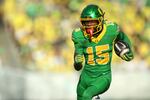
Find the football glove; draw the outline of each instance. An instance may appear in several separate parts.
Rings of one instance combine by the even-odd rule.
[[[83,65],[81,64],[83,63],[74,63],[74,67],[76,71],[77,71],[81,70]]]
[[[75,63],[82,63],[84,59],[83,56],[84,55],[76,55],[75,58]]]
[[[83,56],[84,55],[75,55],[75,59],[74,66],[75,70],[79,71],[82,67],[82,63],[84,59]]]
[[[120,56],[123,60],[128,61],[132,60],[134,57],[133,58],[133,53],[132,52],[128,52]]]

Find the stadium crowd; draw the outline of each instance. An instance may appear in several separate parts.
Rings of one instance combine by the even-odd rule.
[[[99,4],[104,11],[106,20],[110,20],[115,22],[119,24],[121,28],[129,37],[132,41],[135,54],[135,61],[143,61],[147,63],[150,69],[150,12],[150,1],[148,0],[89,0],[62,0],[47,0],[4,0],[0,9],[2,13],[3,17],[3,21],[6,32],[9,32],[14,40],[17,47],[19,51],[20,56],[24,64],[26,64],[27,69],[41,70],[48,71],[55,71],[64,72],[73,70],[73,50],[74,52],[73,44],[71,40],[71,36],[72,30],[76,27],[80,26],[79,17],[80,19],[80,12],[85,5],[90,3],[94,3]],[[118,62],[123,62],[115,55],[113,58],[113,63]]]

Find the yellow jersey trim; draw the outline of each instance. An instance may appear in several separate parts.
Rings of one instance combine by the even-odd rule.
[[[106,32],[106,26],[105,23],[102,31],[97,38],[92,37],[92,42],[98,43],[102,38],[105,34]]]

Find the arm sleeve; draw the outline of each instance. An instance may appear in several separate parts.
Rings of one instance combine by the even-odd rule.
[[[124,32],[120,31],[119,31],[117,36],[115,40],[116,41],[120,40],[126,43],[127,43],[130,48],[132,47],[131,42],[128,37]]]
[[[129,52],[127,54],[131,56],[129,57],[133,59],[134,55],[133,54],[132,45],[130,40],[126,34],[122,31],[120,30],[118,26],[116,27],[118,27],[117,30],[118,34],[115,40],[115,42],[120,40],[124,42],[128,45],[129,49]]]
[[[119,40],[120,40],[128,44],[130,48],[132,47],[131,42],[127,35],[122,31],[118,24],[114,23],[115,28],[114,28],[117,34],[116,37],[115,42]]]
[[[75,52],[74,50],[75,55],[79,55],[77,54],[83,55],[83,50],[82,43],[80,37],[77,36],[78,33],[74,31],[73,30],[72,36],[72,40],[74,44]]]
[[[83,55],[83,50],[82,43],[80,37],[77,36],[78,33],[74,31],[72,33],[72,40],[74,44],[75,51],[74,52],[74,66],[75,70],[79,71],[82,67],[82,63],[79,63],[75,62],[75,59],[76,55]]]

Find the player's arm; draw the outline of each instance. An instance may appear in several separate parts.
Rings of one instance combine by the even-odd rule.
[[[113,45],[118,47],[115,47],[119,49],[117,50],[118,49],[115,50],[116,54],[122,58],[124,60],[129,61],[133,59],[134,57],[132,49],[132,46],[130,41],[128,37],[123,31],[119,30],[118,29],[118,34],[115,40],[115,44],[114,42],[115,45]],[[119,50],[120,48],[120,52]],[[122,49],[124,50],[121,50]]]
[[[76,35],[79,34],[75,31],[73,31],[72,36],[72,40],[74,43],[75,50],[74,53],[74,66],[75,70],[79,71],[82,67],[83,59],[83,52],[82,43],[80,42],[80,38]]]

